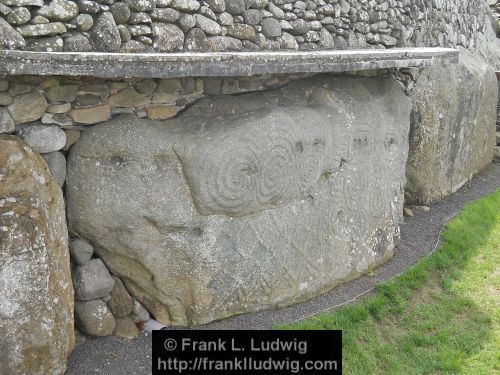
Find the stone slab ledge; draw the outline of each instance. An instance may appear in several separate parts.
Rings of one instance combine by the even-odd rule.
[[[214,53],[153,53],[135,54],[88,52],[79,53],[61,52],[40,52],[4,50],[0,51],[0,74],[11,75],[41,75],[90,76],[106,78],[126,77],[163,78],[173,77],[240,76],[247,76],[263,74],[292,73],[317,73],[394,68],[420,67],[434,65],[448,65],[458,62],[459,50],[448,48],[403,48],[399,49],[337,50],[317,51],[222,52]]]

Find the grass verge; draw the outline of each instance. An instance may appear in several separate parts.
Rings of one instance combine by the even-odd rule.
[[[443,234],[444,243],[437,251],[424,259],[417,265],[396,278],[378,285],[376,294],[359,303],[348,306],[290,325],[276,327],[280,329],[343,329],[343,370],[345,374],[433,374],[437,373],[500,374],[500,190],[466,206],[462,212],[448,224]]]

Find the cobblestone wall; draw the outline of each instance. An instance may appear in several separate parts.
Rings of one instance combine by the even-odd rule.
[[[387,48],[399,46],[454,46],[473,47],[479,34],[484,32],[488,4],[483,0],[222,0],[99,0],[95,1],[87,0],[0,0],[0,49],[23,49],[39,51],[169,52],[173,51],[298,50],[364,48]]]

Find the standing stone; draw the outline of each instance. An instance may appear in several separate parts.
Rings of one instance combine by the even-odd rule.
[[[78,265],[82,265],[87,263],[91,258],[94,252],[93,246],[87,241],[83,239],[78,238],[74,238],[69,241],[69,248],[71,260]]]
[[[18,32],[7,22],[2,18],[0,18],[0,49],[23,49],[26,45],[25,41],[22,35]]]
[[[61,188],[64,184],[66,176],[66,158],[61,152],[55,151],[54,152],[42,154],[42,156],[45,160],[54,179]]]
[[[113,16],[110,12],[103,12],[96,17],[95,20],[94,25],[89,32],[90,37],[90,41],[96,51],[111,52],[118,52],[121,45],[121,41],[120,34],[116,26]]]
[[[109,310],[105,302],[99,299],[95,300],[87,301],[76,301],[75,306],[75,323],[80,331],[86,334],[94,336],[107,336],[112,334],[115,328],[115,320],[112,314]]]
[[[131,295],[145,305],[155,318],[162,323],[185,325],[199,324],[236,314],[295,303],[319,294],[385,261],[392,255],[399,238],[399,224],[402,218],[410,110],[410,100],[393,77],[358,78],[320,76],[296,81],[283,89],[235,96],[203,98],[172,119],[157,122],[124,115],[84,131],[78,143],[72,147],[68,161],[67,206],[70,231],[91,241],[112,272],[121,278]]]
[[[34,123],[24,127],[19,130],[18,135],[20,137],[27,143],[36,150],[41,153],[47,153],[59,150],[63,148],[66,142],[66,135],[64,131],[56,125],[43,125],[39,123]]]
[[[84,301],[107,296],[114,286],[114,280],[101,259],[96,258],[91,260],[85,264],[78,266],[73,273],[73,283],[75,291],[75,298],[79,300]]]
[[[0,135],[0,351],[0,372],[7,374],[65,374],[66,360],[74,346],[73,313],[73,291],[71,281],[64,202],[61,190],[53,180],[42,158],[17,137]]]
[[[182,50],[184,43],[184,34],[180,28],[176,26],[171,24],[159,23],[152,23],[153,41],[153,46],[155,50],[162,52],[166,52],[178,50]]]
[[[460,63],[447,67],[429,67],[422,71],[415,85],[412,96],[413,106],[411,121],[410,148],[406,174],[408,182],[406,188],[406,198],[409,203],[428,204],[444,198],[455,192],[476,174],[490,164],[495,142],[495,132],[496,110],[498,90],[493,69],[480,58],[464,51],[460,56]]]
[[[15,125],[14,121],[7,110],[4,108],[0,108],[0,133],[6,133],[11,132],[15,129]]]
[[[47,102],[44,96],[36,92],[32,92],[22,95],[16,96],[12,104],[8,106],[8,110],[16,124],[21,124],[37,120],[44,114],[47,107]]]

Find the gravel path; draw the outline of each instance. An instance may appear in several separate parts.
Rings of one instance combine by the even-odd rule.
[[[431,252],[438,245],[439,237],[444,222],[456,214],[467,203],[500,187],[500,163],[491,166],[459,190],[456,194],[431,206],[430,212],[416,211],[414,218],[407,218],[401,227],[402,241],[393,258],[377,269],[373,276],[364,276],[340,286],[325,294],[310,301],[286,308],[242,315],[206,325],[198,328],[205,329],[267,329],[277,324],[287,323],[322,312],[343,304],[351,303],[370,294],[377,283],[391,278],[417,262],[419,258]],[[67,374],[104,374],[109,375],[120,374],[150,374],[151,358],[151,333],[143,332],[135,340],[126,340],[115,337],[109,337],[89,340],[76,348],[69,358]]]

